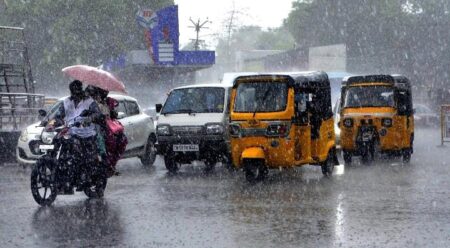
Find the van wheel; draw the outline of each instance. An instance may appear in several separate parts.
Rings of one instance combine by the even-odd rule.
[[[164,155],[164,160],[166,169],[171,173],[177,173],[178,169],[179,169],[179,165],[172,156],[168,155],[166,155],[165,157]]]
[[[352,162],[352,154],[349,152],[343,151],[343,158],[346,165],[353,163]]]
[[[332,176],[333,171],[335,163],[334,156],[334,151],[330,151],[327,157],[326,161],[325,161],[321,163],[321,167],[323,175],[328,177]]]
[[[140,158],[142,165],[147,166],[151,166],[153,165],[156,158],[156,149],[154,139],[155,138],[149,137],[147,143],[143,156],[141,157]]]
[[[215,167],[216,161],[212,160],[206,160],[205,163],[205,172],[208,173],[213,171]]]
[[[268,169],[265,165],[263,160],[248,160],[244,162],[244,169],[246,178],[248,182],[256,182],[264,180],[268,173]]]

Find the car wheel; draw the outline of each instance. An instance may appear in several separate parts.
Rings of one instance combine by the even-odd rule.
[[[179,169],[179,163],[171,156],[170,155],[166,155],[165,157],[164,155],[164,160],[166,169],[171,173],[177,173],[177,172]]]
[[[151,166],[153,165],[156,158],[156,149],[154,139],[153,137],[149,137],[146,146],[145,151],[142,157],[140,157],[141,163],[145,166]]]

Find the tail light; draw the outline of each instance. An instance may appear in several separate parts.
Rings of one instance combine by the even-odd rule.
[[[269,125],[266,131],[266,135],[269,136],[287,136],[289,132],[289,126],[286,124],[272,124],[270,125]]]

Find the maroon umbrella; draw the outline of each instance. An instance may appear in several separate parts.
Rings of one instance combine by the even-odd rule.
[[[74,65],[61,69],[63,73],[68,76],[81,81],[86,84],[98,87],[105,90],[110,91],[114,91],[126,93],[124,84],[113,75],[110,73],[101,69],[95,67],[84,65]]]

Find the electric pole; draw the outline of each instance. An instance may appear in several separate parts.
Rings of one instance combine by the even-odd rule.
[[[189,26],[190,28],[194,28],[196,33],[196,39],[190,39],[195,41],[194,45],[194,49],[197,50],[199,50],[200,42],[204,40],[200,40],[199,37],[200,30],[203,28],[207,29],[209,28],[204,26],[207,25],[205,24],[210,23],[210,22],[207,17],[206,21],[202,22],[198,18],[197,22],[193,21],[191,17],[190,20],[193,25],[194,26]]]

